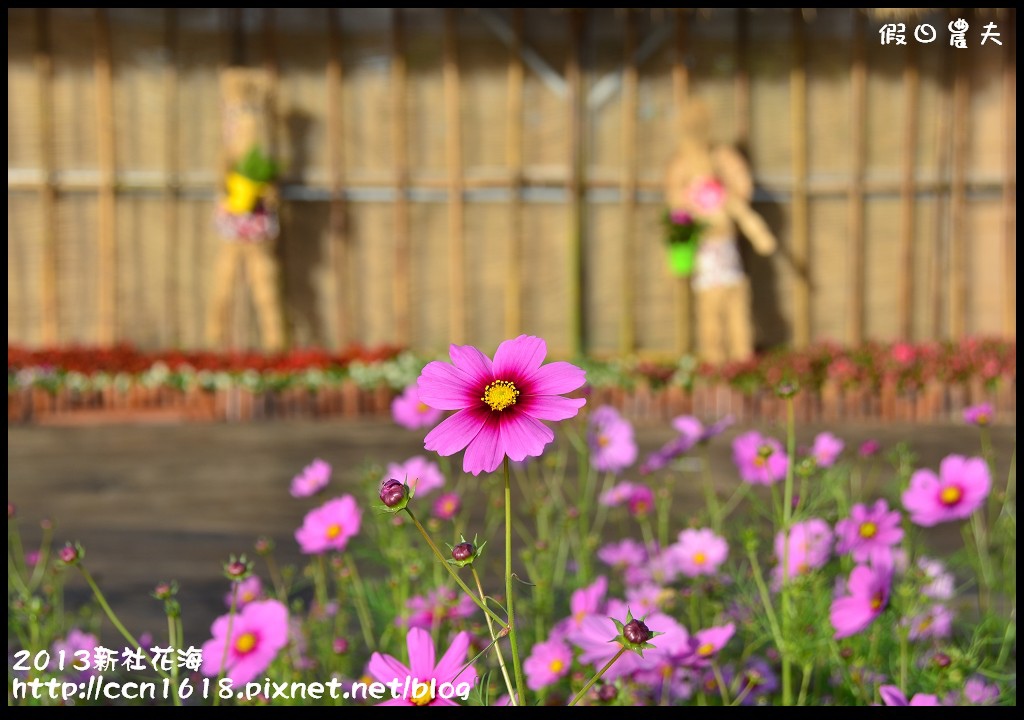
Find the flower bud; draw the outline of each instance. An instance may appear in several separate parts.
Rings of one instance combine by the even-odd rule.
[[[630,643],[637,644],[642,644],[651,639],[652,633],[645,623],[638,619],[635,619],[630,622],[626,623],[623,628],[623,635]]]
[[[617,689],[614,685],[605,683],[600,686],[597,691],[598,699],[602,702],[610,702],[615,700],[618,694]]]
[[[464,542],[457,545],[451,551],[452,559],[459,562],[463,562],[473,557],[475,553],[475,548],[473,544],[469,542]]]
[[[176,594],[178,589],[176,582],[161,582],[154,587],[153,597],[159,600],[168,600]]]
[[[244,554],[237,559],[233,554],[227,563],[222,567],[226,578],[230,581],[235,582],[240,582],[248,578],[253,573],[253,563],[245,558]]]
[[[342,655],[348,651],[349,647],[349,643],[346,638],[338,637],[333,640],[332,647],[335,654]]]
[[[395,479],[388,479],[382,482],[379,492],[379,496],[383,504],[387,507],[395,511],[403,509],[406,505],[410,497],[408,487],[406,484]]]
[[[255,551],[258,555],[265,556],[273,552],[275,545],[273,540],[266,536],[261,536],[256,541],[254,547]]]
[[[79,562],[84,555],[84,551],[78,543],[73,544],[69,542],[65,546],[58,550],[57,555],[58,560],[65,565],[73,565]]]

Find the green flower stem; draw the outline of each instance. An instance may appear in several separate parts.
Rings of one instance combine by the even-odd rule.
[[[175,618],[172,614],[167,614],[168,624],[168,643],[171,648],[175,648],[179,647],[179,640],[180,636],[177,632],[177,624]],[[171,664],[171,671],[172,685],[175,689],[173,696],[173,702],[174,706],[181,706],[181,700],[177,691],[179,674],[179,667],[177,661]]]
[[[516,682],[517,696],[520,704],[526,704],[525,684],[518,645],[518,639],[515,626],[514,605],[514,595],[512,581],[512,528],[511,495],[509,460],[506,454],[503,461],[504,469],[505,521],[505,569],[506,605],[508,620],[508,627]]]
[[[781,647],[782,641],[782,635],[778,620],[773,605],[768,588],[765,582],[756,553],[756,548],[748,544],[747,551],[753,571],[753,578],[758,589],[760,597],[768,619],[770,628],[776,645]]]
[[[973,536],[979,571],[979,586],[978,599],[980,612],[984,615],[989,610],[992,581],[992,570],[984,508],[972,513],[970,523]]]
[[[485,615],[485,619],[487,623],[491,639],[494,646],[498,661],[499,667],[505,683],[506,688],[509,694],[510,703],[513,707],[519,704],[511,682],[500,645],[497,641],[499,636],[495,634],[493,622],[490,616]],[[481,601],[486,603],[486,599],[479,576],[475,568],[471,564],[470,568],[478,590]]]
[[[787,454],[788,458],[783,497],[782,518],[782,525],[785,539],[782,563],[782,586],[780,592],[781,631],[784,642],[779,648],[782,662],[782,702],[784,706],[792,705],[793,698],[791,654],[788,647],[790,622],[789,551],[792,520],[792,507],[796,440],[795,433],[795,417],[793,396],[786,397],[787,419]]]
[[[357,615],[359,616],[365,644],[371,651],[376,649],[373,631],[373,622],[367,603],[364,585],[355,563],[349,554],[345,553],[344,558],[346,566],[350,573]]]
[[[800,692],[797,701],[797,705],[802,706],[805,704],[814,668],[814,663],[805,663],[802,669],[802,676]]]
[[[474,602],[479,607],[489,616],[500,624],[503,629],[509,625],[495,613],[484,603],[482,603],[475,593],[468,587],[455,571],[430,537],[426,530],[415,516],[409,507],[403,509],[407,513],[438,559],[460,587]]]
[[[575,706],[579,700],[583,698],[586,693],[595,683],[626,651],[626,647],[622,646],[618,651],[586,684],[573,699],[568,706]]]
[[[720,694],[723,706],[727,706],[731,704],[729,689],[725,682],[724,677],[718,664],[716,661],[712,660],[711,666]]]
[[[900,655],[900,687],[903,688],[907,687],[910,660],[909,643],[909,627],[901,625],[898,631],[899,635]]]
[[[287,605],[287,591],[279,569],[272,553],[267,553],[264,557],[273,586],[278,600]]]
[[[232,640],[232,626],[237,610],[237,594],[238,583],[233,581],[232,585],[231,600],[226,631],[224,649],[217,678],[216,687],[220,688],[220,683],[226,673],[226,667],[229,650]],[[220,702],[220,692],[215,694],[213,706],[219,706]]]

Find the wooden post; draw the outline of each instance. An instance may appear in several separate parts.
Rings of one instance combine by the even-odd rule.
[[[851,133],[852,169],[849,196],[849,253],[851,290],[848,340],[853,348],[863,344],[865,324],[864,314],[865,298],[864,178],[866,158],[866,96],[867,74],[865,52],[865,20],[862,10],[856,8],[851,11],[853,15],[853,37],[851,67]]]
[[[59,298],[57,288],[57,240],[55,167],[53,91],[53,60],[50,42],[49,11],[46,7],[35,10],[36,34],[35,64],[39,98],[38,117],[40,128],[40,157],[44,176],[40,191],[40,203],[42,234],[40,286],[41,314],[41,341],[44,346],[55,346],[59,340]]]
[[[521,274],[523,191],[523,160],[524,64],[521,56],[524,12],[522,8],[512,8],[513,39],[510,49],[508,69],[508,112],[507,125],[508,129],[506,155],[510,177],[509,227],[508,242],[507,271],[505,279],[505,337],[516,337],[522,330]]]
[[[622,138],[623,168],[621,185],[622,221],[620,264],[620,281],[622,288],[622,298],[620,322],[620,352],[628,356],[636,349],[635,312],[636,296],[634,282],[634,261],[637,181],[636,140],[636,125],[638,82],[638,71],[634,57],[635,39],[635,18],[632,8],[625,8],[624,72],[622,106]]]
[[[395,251],[395,269],[392,287],[395,343],[400,346],[408,344],[410,337],[410,299],[409,294],[410,272],[409,201],[408,196],[409,174],[406,92],[407,70],[404,43],[403,10],[395,7],[392,14],[392,59],[391,74],[392,136],[394,157],[395,187],[394,215]]]
[[[935,341],[949,337],[944,331],[943,312],[944,282],[947,258],[945,238],[948,234],[946,210],[946,202],[949,165],[950,145],[947,141],[950,131],[950,116],[953,110],[949,89],[952,84],[951,73],[954,49],[940,53],[940,67],[939,76],[942,92],[938,105],[936,176],[938,180],[935,204],[935,224],[934,243],[929,271],[930,279],[930,330],[929,337]],[[947,21],[953,18],[952,13],[947,10],[944,14]]]
[[[269,157],[281,158],[281,146],[279,134],[279,93],[281,88],[276,34],[273,8],[263,8],[264,66],[267,77],[267,112],[269,120],[267,124],[267,140]],[[281,237],[276,240],[275,251],[278,266],[278,292],[280,311],[280,325],[285,347],[290,345],[290,324],[288,320],[288,296],[287,289],[288,267],[287,236],[282,227]],[[279,217],[283,219],[286,215],[284,208],[285,200],[282,194],[279,200]],[[261,338],[261,343],[267,343],[266,338]],[[279,184],[283,186],[283,177]],[[251,316],[246,312],[245,317]]]
[[[330,180],[329,234],[328,247],[333,303],[335,310],[336,347],[344,347],[353,340],[352,321],[355,305],[354,286],[348,279],[348,239],[344,191],[345,171],[343,133],[343,66],[341,58],[341,29],[338,16],[341,10],[327,7],[328,59],[325,78],[327,99],[326,121],[328,133],[327,137]]]
[[[744,153],[749,153],[750,133],[750,99],[751,95],[748,51],[749,37],[749,12],[747,8],[736,8],[736,65],[734,83],[736,138],[736,142]]]
[[[567,189],[570,204],[568,288],[568,302],[571,315],[570,324],[570,351],[575,356],[585,352],[586,346],[582,279],[582,256],[585,227],[585,158],[584,91],[581,64],[582,41],[585,17],[585,9],[572,7],[569,11],[568,45],[566,77],[569,88],[568,92],[570,124],[570,169]]]
[[[108,346],[114,344],[117,338],[117,296],[118,290],[115,203],[115,130],[113,112],[113,78],[108,10],[99,7],[94,14],[96,29],[96,50],[94,67],[96,87],[97,117],[97,145],[100,182],[98,193],[98,225],[97,229],[98,251],[98,324],[96,339],[100,345]]]
[[[448,180],[449,274],[449,328],[450,342],[458,344],[464,342],[466,333],[465,312],[464,192],[461,145],[462,139],[460,101],[460,75],[457,46],[457,9],[447,7],[444,12],[444,52],[443,75],[446,127],[446,160]]]
[[[919,74],[915,44],[909,42],[904,57],[903,73],[905,100],[903,135],[903,147],[900,190],[901,204],[900,265],[901,269],[900,306],[900,337],[908,341],[913,339],[913,319],[915,274],[914,245],[916,230],[915,198],[916,194],[916,152],[919,116]]]
[[[970,52],[950,48],[948,52],[954,55],[955,68],[953,96],[953,133],[950,226],[950,288],[949,309],[950,337],[954,340],[962,339],[966,335],[967,271],[967,259],[965,234],[967,209],[966,190],[968,131],[970,116]],[[966,7],[962,12],[963,17],[969,24],[974,25],[973,10]]]
[[[675,25],[673,62],[672,66],[673,102],[677,125],[675,129],[677,139],[683,136],[682,120],[685,106],[689,96],[689,72],[685,61],[687,26],[687,20],[684,9],[677,9],[674,14]],[[689,277],[678,277],[675,282],[675,302],[677,310],[677,354],[688,355],[692,350],[692,290]]]
[[[178,27],[178,16],[176,8],[166,8],[165,15],[164,51],[167,57],[164,72],[165,125],[166,141],[165,170],[167,181],[163,189],[164,217],[167,244],[166,248],[164,327],[163,340],[171,347],[179,347],[181,339],[178,266],[180,229],[178,207],[180,192],[179,134],[178,130],[179,84],[177,61]]]
[[[811,315],[809,278],[809,247],[807,175],[808,171],[807,138],[806,27],[801,9],[797,8],[792,11],[793,56],[790,77],[790,93],[793,188],[792,203],[792,256],[796,271],[794,293],[793,343],[796,348],[806,347],[810,341]]]
[[[1004,9],[1006,21],[1002,24],[1007,30],[1003,35],[1005,45],[1003,57],[1004,146],[1003,216],[1004,298],[1003,327],[1004,336],[1015,339],[1016,333],[1016,221],[1015,217],[1016,199],[1016,114],[1015,9]]]

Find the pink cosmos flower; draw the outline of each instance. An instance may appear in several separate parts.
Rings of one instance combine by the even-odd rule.
[[[333,499],[307,513],[302,526],[295,531],[295,537],[303,553],[308,554],[319,554],[331,550],[341,551],[345,549],[348,540],[359,532],[361,521],[361,511],[352,495],[347,494],[341,497]]]
[[[785,477],[788,466],[788,457],[781,443],[773,438],[761,435],[758,431],[752,430],[737,436],[733,442],[733,460],[739,471],[742,480],[754,484],[771,485]]]
[[[453,520],[461,509],[461,500],[458,494],[454,493],[443,493],[437,497],[432,506],[432,515],[436,518],[444,521]]]
[[[850,553],[855,562],[864,563],[882,554],[891,561],[892,547],[900,542],[903,537],[900,512],[894,510],[890,512],[886,500],[878,499],[870,510],[863,504],[859,503],[853,506],[849,518],[841,520],[836,524],[836,533],[839,539],[836,548],[837,553]]]
[[[882,685],[879,690],[884,705],[889,706],[939,706],[940,704],[936,695],[919,693],[915,694],[912,698],[908,700],[905,694],[896,685]]]
[[[432,408],[459,411],[428,432],[423,447],[446,457],[464,449],[463,470],[468,473],[494,472],[506,456],[513,461],[539,456],[554,437],[553,431],[541,421],[564,420],[576,416],[586,399],[561,397],[581,387],[587,379],[583,370],[567,362],[557,362],[541,365],[548,351],[545,341],[533,336],[522,335],[499,345],[492,361],[475,347],[451,345],[449,351],[452,363],[434,361],[425,366],[418,380],[419,399]]]
[[[654,494],[651,488],[646,485],[640,484],[635,484],[632,489],[627,501],[630,514],[635,517],[639,517],[649,514],[654,508]]]
[[[262,598],[263,588],[261,579],[257,575],[253,575],[238,583],[234,593],[236,609],[240,609],[246,605]],[[231,608],[233,593],[229,591],[224,598],[225,603],[227,607]]]
[[[833,434],[829,432],[822,432],[816,436],[811,450],[811,454],[815,459],[819,467],[830,467],[834,465],[839,455],[845,447],[845,443]]]
[[[414,384],[409,386],[399,395],[394,398],[391,404],[391,411],[393,419],[398,425],[411,430],[432,427],[437,424],[443,414],[441,410],[430,407],[420,400],[418,387]]]
[[[932,606],[925,612],[906,620],[905,624],[910,627],[909,640],[942,639],[950,637],[952,630],[953,613],[950,609],[942,605],[937,604]]]
[[[627,538],[621,541],[607,544],[598,549],[597,556],[603,563],[619,570],[644,563],[647,558],[647,550],[642,544],[635,540]]]
[[[636,484],[629,481],[621,481],[600,495],[598,500],[600,504],[611,507],[616,507],[627,502],[633,493]]]
[[[588,586],[575,590],[572,594],[570,600],[570,616],[557,623],[553,632],[553,637],[561,638],[567,633],[578,627],[584,617],[590,614],[601,612],[603,607],[608,585],[607,577],[602,575],[597,577],[595,581]]]
[[[884,611],[888,604],[892,581],[892,567],[880,564],[875,566],[859,565],[852,571],[846,589],[848,594],[833,601],[830,611],[830,619],[835,630],[834,639],[841,639],[855,634],[865,629]]]
[[[991,403],[983,403],[965,408],[963,412],[963,419],[968,424],[982,426],[986,426],[991,424],[994,414],[994,409]]]
[[[393,479],[405,482],[413,493],[421,495],[444,485],[445,479],[437,464],[428,460],[425,456],[418,455],[408,459],[403,463],[389,463],[382,481]]]
[[[226,676],[237,686],[252,680],[265,671],[281,649],[287,644],[289,622],[288,611],[284,604],[276,600],[263,600],[249,603],[231,618],[226,614],[216,619],[211,628],[212,638],[203,644],[201,673],[207,676],[218,676],[227,646],[227,658],[223,668]],[[231,626],[231,636],[227,636],[229,621]]]
[[[633,425],[624,418],[611,406],[605,405],[598,408],[592,413],[589,420],[587,437],[591,455],[591,463],[597,471],[618,472],[632,465],[637,458],[638,448],[634,438]]]
[[[683,530],[678,537],[678,543],[673,546],[675,555],[679,562],[680,571],[687,577],[696,577],[702,575],[715,575],[721,565],[728,558],[728,545],[725,539],[715,534],[713,530],[706,528],[697,530],[691,529]]]
[[[530,690],[538,691],[556,682],[569,673],[572,662],[572,652],[569,646],[561,639],[553,639],[534,645],[529,656],[523,662],[523,670],[526,676],[527,686]]]
[[[827,522],[818,518],[812,518],[806,521],[794,524],[789,535],[788,564],[788,574],[790,578],[806,573],[813,569],[819,568],[826,564],[831,555],[833,540],[833,533]],[[785,532],[781,531],[775,537],[774,549],[779,565],[776,569],[777,579],[781,583],[781,568],[786,550]]]
[[[676,595],[677,591],[647,580],[638,584],[628,583],[626,590],[627,606],[639,616],[644,616],[657,611],[664,605],[666,601]]]
[[[690,646],[687,653],[681,658],[681,662],[690,667],[699,668],[708,667],[715,654],[719,652],[735,634],[735,624],[731,622],[723,626],[714,626],[697,632],[690,642]]]
[[[300,498],[312,496],[319,492],[328,484],[332,470],[331,465],[321,459],[315,459],[293,478],[290,487],[290,493],[293,497]]]
[[[994,704],[999,697],[1000,692],[998,686],[994,684],[986,683],[982,677],[974,676],[966,681],[964,688],[964,697],[971,705],[987,705]]]
[[[949,600],[955,595],[955,576],[948,571],[944,563],[940,560],[924,557],[919,557],[916,565],[922,571],[927,582],[922,588],[922,594],[933,599],[942,600]]]
[[[435,647],[429,631],[415,627],[407,633],[407,643],[409,662],[407,666],[394,657],[376,652],[372,654],[368,667],[369,674],[377,681],[387,684],[397,681],[397,687],[401,689],[401,697],[394,697],[380,704],[385,705],[416,706],[454,706],[458,704],[451,699],[443,697],[441,691],[443,685],[457,690],[461,687],[472,688],[478,678],[476,670],[470,665],[464,669],[470,644],[470,635],[466,632],[459,632],[439,661],[435,660]],[[416,686],[410,685],[407,693],[405,689],[408,677],[420,683]]]
[[[78,667],[82,667],[81,659],[76,659],[75,653],[83,650],[87,652],[90,659],[96,648],[100,645],[98,637],[91,633],[85,632],[77,628],[71,628],[63,639],[54,640],[51,647],[51,659],[49,665],[51,671],[70,670],[74,673],[65,677],[69,680],[84,680],[97,674],[94,666],[89,666],[79,672]],[[62,653],[66,661],[62,668],[58,660]]]
[[[721,669],[723,679],[728,686],[735,689],[736,697],[744,693],[744,698],[740,703],[745,706],[756,705],[761,697],[775,692],[778,688],[778,678],[769,663],[762,658],[751,657],[741,672],[741,676],[738,682],[734,680],[735,672],[732,665],[727,665]],[[717,692],[717,685],[713,685],[714,692]],[[715,679],[713,673],[709,673],[712,679]]]
[[[858,449],[858,453],[862,458],[866,458],[874,456],[879,452],[881,447],[877,440],[869,439],[863,442]]]
[[[466,595],[449,588],[442,588],[428,592],[425,596],[414,596],[409,599],[407,606],[410,613],[407,621],[397,617],[394,625],[430,629],[436,624],[446,621],[452,622],[471,617],[477,610],[477,605]]]
[[[991,482],[988,465],[981,457],[968,458],[958,455],[949,455],[941,461],[939,475],[928,469],[916,470],[911,477],[909,488],[902,495],[903,506],[911,513],[911,521],[920,526],[929,527],[945,522],[967,518],[984,503],[991,489]]]

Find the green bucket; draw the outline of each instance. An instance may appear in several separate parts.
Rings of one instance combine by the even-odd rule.
[[[670,269],[675,275],[684,277],[692,274],[695,265],[697,244],[696,242],[688,242],[670,244],[668,248],[668,256]]]

